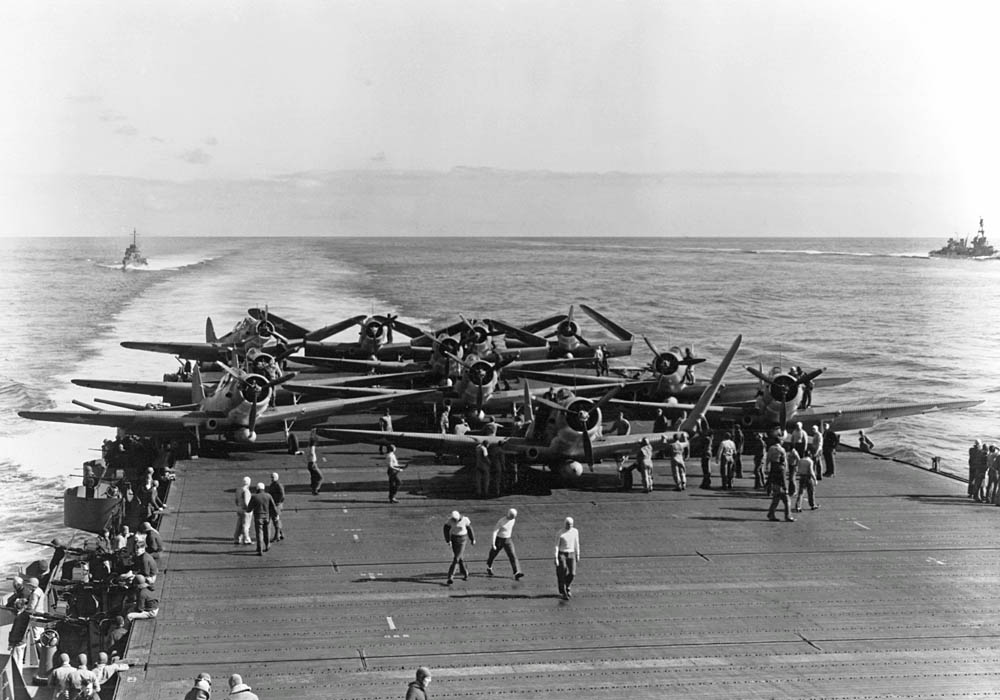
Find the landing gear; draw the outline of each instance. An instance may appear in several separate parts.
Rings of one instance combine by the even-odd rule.
[[[288,453],[292,455],[300,454],[299,442],[296,434],[289,432],[287,437]]]

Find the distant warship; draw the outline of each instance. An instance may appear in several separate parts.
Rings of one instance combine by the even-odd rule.
[[[947,244],[940,249],[932,251],[928,254],[932,257],[989,257],[995,255],[995,248],[989,244],[984,233],[983,219],[980,217],[978,233],[969,245],[968,237],[962,239],[950,238]]]
[[[134,228],[133,233],[133,242],[126,248],[122,262],[122,271],[127,270],[131,268],[144,267],[148,265],[147,259],[143,256],[137,246],[136,239],[136,232]]]

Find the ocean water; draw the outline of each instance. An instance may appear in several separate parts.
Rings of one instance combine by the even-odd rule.
[[[744,365],[825,367],[831,375],[855,377],[851,384],[815,392],[815,406],[842,406],[874,402],[982,399],[987,403],[970,410],[886,421],[869,432],[879,451],[925,465],[939,455],[943,468],[962,474],[973,438],[1000,441],[995,405],[1000,388],[1000,329],[991,317],[1000,306],[1000,260],[966,261],[927,258],[926,252],[942,241],[925,239],[665,238],[149,238],[140,242],[151,268],[124,273],[117,268],[126,241],[118,238],[0,239],[0,292],[6,301],[5,350],[0,359],[0,480],[4,484],[0,523],[0,577],[46,551],[24,541],[63,535],[61,489],[77,482],[82,462],[93,458],[110,429],[20,420],[17,409],[69,407],[73,398],[91,400],[102,393],[70,385],[71,377],[157,379],[177,365],[170,356],[122,349],[123,340],[204,340],[205,318],[210,315],[220,335],[241,319],[248,307],[262,305],[306,327],[318,327],[358,313],[393,312],[412,324],[435,327],[456,322],[458,313],[525,322],[584,302],[659,346],[689,345],[709,360],[700,374],[707,377],[738,332],[745,338],[729,376],[742,374]],[[579,313],[584,336],[601,337],[601,328]],[[640,339],[632,362],[645,364],[651,356]]]

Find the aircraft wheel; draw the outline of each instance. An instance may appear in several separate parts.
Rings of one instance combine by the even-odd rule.
[[[293,455],[299,452],[299,442],[296,434],[290,432],[287,440],[288,448],[288,453]]]
[[[193,447],[192,442],[184,440],[179,446],[180,458],[184,460],[191,460],[193,453]]]

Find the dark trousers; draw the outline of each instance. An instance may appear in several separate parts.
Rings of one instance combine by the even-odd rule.
[[[512,569],[515,574],[519,573],[520,569],[513,543],[511,538],[496,537],[494,544],[489,553],[487,563],[487,567],[491,569],[497,555],[501,550],[506,553],[511,565]]]
[[[261,553],[263,545],[263,550],[266,551],[269,549],[269,519],[255,519],[254,523],[257,542],[257,552]]]
[[[763,470],[763,455],[754,456],[754,488],[757,489],[763,488],[765,482]]]
[[[831,451],[823,450],[823,459],[825,467],[823,474],[825,476],[833,476],[835,471],[835,453],[832,449]]]
[[[737,451],[734,457],[734,472],[736,478],[743,478],[742,459],[742,446],[738,446]]]
[[[699,488],[707,489],[711,487],[710,457],[706,454],[701,458],[702,482]]]
[[[393,473],[388,476],[388,497],[390,501],[394,499],[400,487],[401,481],[397,473]]]
[[[322,474],[317,467],[315,463],[311,462],[307,466],[310,476],[310,484],[313,495],[317,495],[319,492],[324,479]]]
[[[788,495],[778,485],[772,485],[772,500],[768,512],[768,519],[774,519],[777,506],[781,502],[784,508],[785,518],[788,519],[791,517],[789,499]]]
[[[468,572],[463,557],[464,551],[467,540],[467,535],[453,535],[450,539],[453,552],[453,559],[448,571],[448,579],[452,580],[456,567],[458,567],[460,572],[463,576],[467,576]]]
[[[564,595],[569,592],[572,583],[575,577],[576,565],[576,557],[574,552],[565,552],[559,551],[556,568],[559,593]]]

